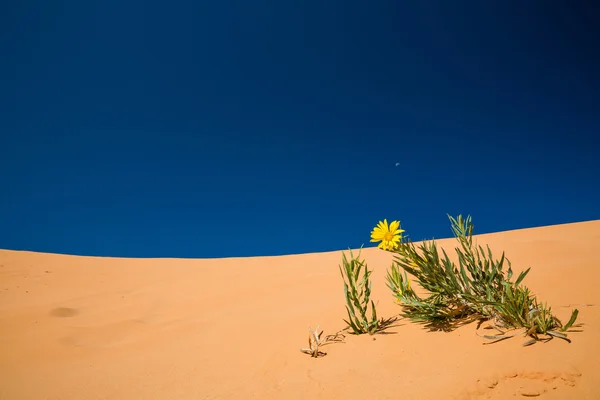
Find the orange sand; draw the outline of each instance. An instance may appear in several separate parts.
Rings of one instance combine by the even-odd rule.
[[[600,220],[477,236],[478,244],[488,243],[497,257],[505,250],[516,272],[533,267],[525,282],[542,301],[547,301],[565,323],[574,303],[580,310],[580,321],[586,324],[582,333],[570,333],[571,344],[558,340],[523,348],[521,337],[486,346],[472,324],[450,333],[425,331],[421,326],[401,321],[385,335],[346,336],[346,343],[324,347],[328,355],[316,360],[298,351],[307,344],[308,327],[320,324],[327,334],[343,329],[346,316],[340,270],[341,252],[241,259],[130,259],[83,257],[0,250],[0,399],[73,399],[77,400],[108,399],[328,399],[497,399],[534,397],[544,399],[600,399]],[[373,274],[373,294],[381,317],[390,317],[400,312],[384,282],[391,254],[372,248],[363,250]],[[438,242],[452,251],[454,239]]]

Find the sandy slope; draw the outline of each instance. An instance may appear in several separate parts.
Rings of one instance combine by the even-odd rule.
[[[314,360],[298,350],[306,345],[308,325],[320,324],[327,334],[343,328],[344,301],[339,270],[340,252],[263,258],[205,260],[92,258],[0,250],[0,399],[273,399],[436,399],[523,398],[529,394],[544,399],[600,399],[600,246],[600,220],[478,236],[478,244],[488,243],[497,256],[505,249],[516,271],[533,267],[525,283],[543,300],[548,301],[563,320],[568,319],[570,302],[580,304],[580,321],[586,324],[584,332],[571,334],[572,344],[557,340],[523,349],[521,337],[485,347],[472,324],[451,333],[428,332],[419,326],[402,321],[386,335],[346,337],[346,343],[326,346],[327,356]],[[398,313],[384,279],[391,255],[375,249],[363,250],[373,271],[374,295],[381,316],[388,317]],[[443,239],[443,246],[454,243]]]

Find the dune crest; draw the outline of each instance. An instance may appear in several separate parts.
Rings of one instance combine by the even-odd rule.
[[[324,348],[327,355],[315,359],[299,350],[307,346],[308,328],[320,325],[325,335],[334,334],[344,328],[345,309],[342,282],[338,266],[341,262],[341,252],[270,257],[218,259],[132,259],[87,257],[0,250],[0,399],[306,399],[492,399],[496,398],[595,399],[600,391],[600,360],[596,354],[600,344],[600,253],[600,220],[474,236],[479,244],[488,244],[496,257],[505,251],[516,273],[529,267],[533,268],[524,283],[565,322],[572,308],[579,308],[583,332],[569,334],[572,344],[557,340],[524,348],[520,339],[486,345],[473,324],[450,332],[432,332],[401,319],[383,335],[346,335],[344,343],[333,343]],[[373,247],[362,251],[372,272],[373,293],[379,316],[389,318],[400,311],[384,281],[392,256]],[[440,245],[453,253],[454,239],[438,240]]]

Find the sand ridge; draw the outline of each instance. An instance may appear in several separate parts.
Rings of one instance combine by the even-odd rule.
[[[308,397],[319,399],[482,399],[486,398],[595,399],[600,391],[600,362],[594,350],[600,347],[600,256],[597,245],[600,241],[600,220],[475,236],[479,244],[489,244],[496,257],[505,251],[516,272],[532,266],[525,283],[566,322],[572,306],[579,308],[585,332],[571,334],[572,344],[557,340],[523,349],[521,337],[486,346],[472,324],[449,333],[425,331],[422,327],[400,319],[385,335],[346,336],[345,343],[326,346],[327,356],[315,360],[299,351],[307,345],[308,327],[319,324],[328,335],[344,328],[345,308],[340,270],[341,252],[271,257],[212,259],[137,259],[86,257],[0,250],[0,399],[303,399]],[[373,295],[380,317],[390,317],[400,312],[384,282],[391,255],[371,247],[362,251],[373,273]],[[455,241],[444,239],[438,242],[452,253]]]

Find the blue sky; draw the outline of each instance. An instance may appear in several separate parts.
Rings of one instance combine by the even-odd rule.
[[[600,126],[600,66],[596,44],[598,10],[582,3],[491,1],[487,2],[311,1],[179,1],[165,2],[119,1],[11,2],[0,14],[0,150],[0,248],[86,255],[134,257],[223,257],[306,253],[369,246],[369,232],[379,219],[399,219],[413,240],[451,236],[446,214],[472,214],[477,233],[600,219],[600,164],[598,138]]]

